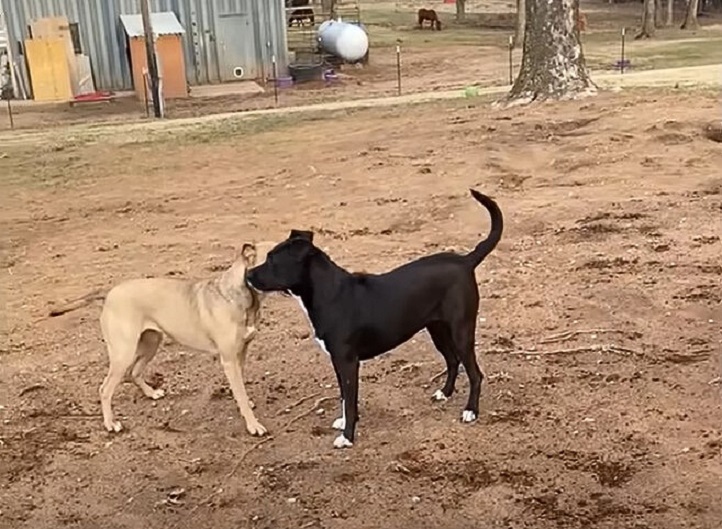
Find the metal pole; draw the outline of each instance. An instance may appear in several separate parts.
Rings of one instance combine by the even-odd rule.
[[[277,62],[275,54],[272,57],[273,74],[274,94],[274,102],[277,107],[278,105],[278,83],[277,66]]]
[[[146,70],[145,69],[142,73],[143,79],[143,84],[144,90],[143,92],[146,117],[149,117],[150,113],[149,112],[148,87],[148,83],[147,80],[148,78]]]
[[[624,74],[625,60],[625,38],[626,28],[623,27],[621,31],[621,55],[620,70],[620,74]]]
[[[401,69],[401,49],[400,44],[397,44],[396,49],[396,55],[397,77],[397,94],[400,96],[402,93]]]
[[[509,73],[509,84],[512,85],[513,83],[513,50],[514,42],[513,37],[514,36],[510,35],[508,41],[508,51]]]
[[[14,129],[14,120],[11,102],[11,98],[8,96],[11,94],[6,94],[8,95],[7,100],[7,107],[10,125],[11,130]],[[12,90],[11,86],[9,89]]]
[[[163,117],[162,109],[160,100],[159,77],[157,58],[153,31],[150,13],[149,0],[141,0],[141,12],[145,36],[148,68],[149,73],[154,113],[155,117],[159,118]]]

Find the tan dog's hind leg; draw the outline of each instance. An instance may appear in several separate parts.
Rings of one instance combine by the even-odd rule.
[[[257,435],[261,436],[267,433],[267,429],[257,420],[251,408],[243,379],[243,370],[241,364],[240,358],[245,356],[245,350],[247,344],[242,338],[239,344],[226,345],[220,349],[220,357],[222,365],[240,412],[245,421],[248,432],[252,435]]]
[[[135,362],[132,369],[131,376],[136,385],[140,388],[144,395],[149,398],[155,400],[162,398],[165,394],[164,389],[154,389],[146,382],[143,376],[146,367],[155,355],[162,340],[162,334],[157,331],[148,329],[143,332],[138,343]]]
[[[134,362],[139,338],[138,333],[131,332],[127,329],[112,328],[105,320],[105,313],[101,318],[101,325],[108,352],[110,365],[108,373],[99,390],[100,394],[101,406],[105,428],[110,432],[118,432],[122,430],[121,422],[115,420],[112,408],[112,398],[115,391]]]

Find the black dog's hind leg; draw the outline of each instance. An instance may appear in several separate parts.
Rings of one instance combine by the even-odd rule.
[[[334,440],[334,447],[339,448],[352,447],[355,436],[355,428],[358,418],[359,359],[352,355],[344,355],[342,352],[341,360],[333,360],[334,365],[340,384],[341,395],[343,396],[344,424],[343,432]]]
[[[346,422],[346,417],[342,379],[339,369],[338,370],[334,364],[334,370],[336,375],[338,387],[339,388],[341,416],[334,420],[331,428],[338,430],[344,430]]]
[[[473,422],[479,417],[479,405],[481,385],[483,380],[483,375],[477,363],[475,352],[475,319],[472,323],[464,322],[457,325],[452,332],[452,338],[457,352],[468,376],[470,386],[468,402],[462,414],[462,422]]]
[[[454,343],[452,339],[450,327],[444,322],[433,322],[426,327],[436,348],[443,356],[446,362],[446,381],[442,389],[436,391],[431,398],[436,401],[445,401],[453,394],[458,373],[460,360]]]

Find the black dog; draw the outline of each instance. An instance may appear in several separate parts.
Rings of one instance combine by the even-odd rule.
[[[462,415],[462,422],[472,422],[478,417],[480,392],[483,376],[477,363],[474,348],[479,297],[474,270],[499,242],[503,229],[503,216],[497,204],[490,198],[472,189],[471,195],[489,211],[491,218],[491,230],[488,238],[480,242],[470,254],[462,255],[448,252],[427,256],[380,275],[349,273],[337,265],[320,249],[313,244],[313,232],[292,229],[289,238],[270,251],[264,263],[248,271],[247,282],[252,287],[263,292],[280,291],[296,297],[310,321],[318,343],[331,357],[343,401],[343,416],[334,422],[334,427],[343,431],[333,443],[336,448],[353,446],[357,415],[359,363],[391,350],[409,339],[420,330],[427,329],[435,346],[444,357],[447,365],[447,377],[444,386],[433,395],[436,400],[446,400],[454,391],[460,362],[468,374],[470,382],[469,398]]]

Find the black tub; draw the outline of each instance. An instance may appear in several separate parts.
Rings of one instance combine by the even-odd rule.
[[[313,64],[304,63],[306,64],[295,63],[297,64],[290,64],[288,67],[289,74],[293,79],[295,83],[301,83],[309,81],[322,80],[323,63]]]

